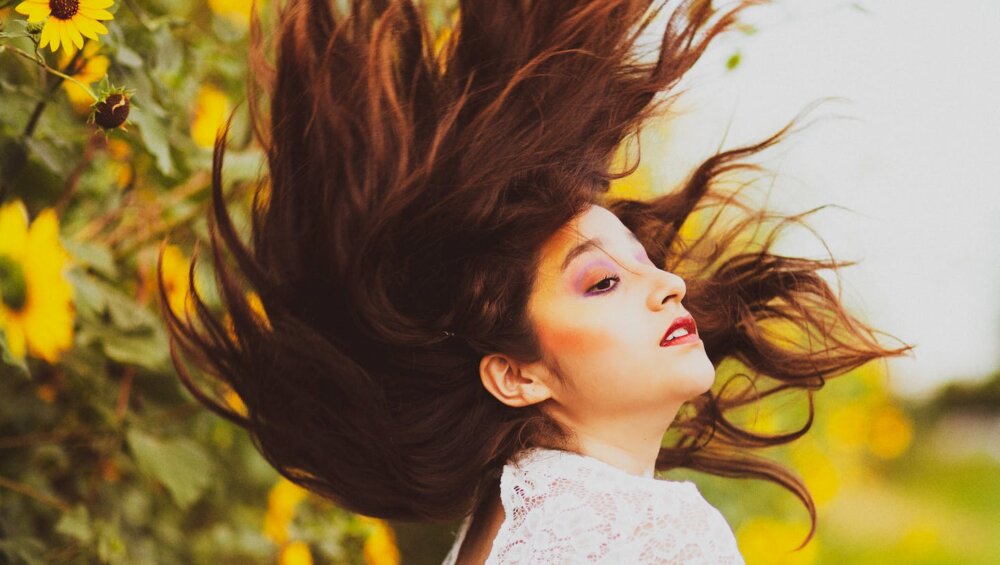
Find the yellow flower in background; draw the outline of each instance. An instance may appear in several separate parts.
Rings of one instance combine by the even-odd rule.
[[[90,85],[99,81],[106,75],[109,65],[109,59],[103,55],[96,55],[100,45],[91,41],[83,47],[82,62],[70,75],[77,80],[85,84]],[[73,108],[78,114],[85,114],[89,113],[94,100],[84,89],[74,82],[66,80],[62,82],[62,87],[70,101]],[[71,48],[63,51],[59,59],[59,67],[65,68],[79,49]]]
[[[446,60],[442,58],[443,51],[451,39],[454,28],[459,24],[460,17],[457,9],[451,12],[450,23],[442,28],[437,34],[433,41],[432,49],[434,57],[439,61],[439,70],[444,71],[446,68]]]
[[[833,407],[826,423],[826,435],[833,445],[849,450],[862,449],[868,440],[870,421],[870,413],[871,408],[867,403],[853,402],[838,405]]]
[[[45,23],[42,29],[39,47],[43,48],[48,45],[53,53],[62,45],[67,52],[75,46],[77,50],[83,47],[84,36],[96,40],[99,34],[107,34],[108,30],[99,20],[113,20],[113,15],[105,9],[113,5],[113,0],[26,0],[15,7],[17,12],[28,16],[28,23]]]
[[[738,527],[736,533],[738,547],[748,565],[807,565],[815,563],[819,549],[818,535],[814,535],[806,546],[799,550],[793,551],[804,539],[808,531],[808,524],[781,521],[771,518],[757,517],[748,520]]]
[[[163,249],[161,266],[159,275],[163,280],[168,300],[168,307],[180,318],[185,320],[185,313],[189,311],[194,312],[193,297],[190,291],[189,270],[190,264],[183,252],[177,245],[170,244]],[[200,287],[196,290],[201,291]]]
[[[272,330],[268,317],[258,294],[251,290],[245,293],[245,297],[253,315],[257,321],[258,324],[268,330]],[[238,341],[238,337],[235,333],[235,329],[233,324],[231,315],[227,313],[224,321],[229,337],[234,341]]]
[[[313,558],[308,546],[305,542],[300,541],[296,541],[284,545],[280,551],[278,561],[279,565],[313,565]]]
[[[191,128],[191,135],[195,143],[202,147],[213,148],[218,130],[225,124],[229,111],[230,104],[228,96],[216,87],[209,85],[203,85],[198,92],[192,117]]]
[[[612,180],[607,195],[614,198],[625,198],[639,200],[645,200],[654,195],[652,173],[648,164],[643,160],[632,174],[622,178]],[[628,142],[619,144],[613,157],[613,171],[623,171],[627,167],[634,166],[636,157],[632,155],[636,152],[630,152],[629,148],[634,142],[631,137]]]
[[[271,488],[268,499],[268,506],[264,522],[264,534],[278,545],[284,545],[288,540],[288,527],[292,520],[297,505],[307,497],[308,491],[283,477]]]
[[[365,541],[363,551],[365,561],[367,565],[398,565],[401,559],[396,540],[395,534],[390,525],[384,520],[359,515],[360,522],[369,524],[375,528]]]
[[[806,437],[793,444],[791,448],[791,459],[794,466],[800,473],[812,495],[817,508],[824,506],[836,496],[839,490],[840,482],[837,470],[834,465],[832,460],[814,438]]]
[[[928,517],[918,517],[901,535],[897,543],[901,558],[905,557],[907,562],[911,562],[927,559],[930,554],[941,545],[941,534],[939,526]]]
[[[872,416],[868,447],[873,454],[883,459],[892,459],[898,457],[904,453],[911,443],[913,434],[912,424],[908,416],[895,406],[886,404],[877,409]]]
[[[43,210],[30,225],[27,209],[19,199],[0,206],[0,326],[4,331],[8,348],[14,357],[23,359],[26,352],[54,364],[72,344],[75,313],[73,301],[73,290],[64,273],[69,263],[69,256],[59,241],[59,225],[55,210],[49,209]]]
[[[208,0],[208,5],[213,12],[238,25],[248,25],[251,10],[251,0]],[[259,5],[264,0],[258,0]]]
[[[113,166],[116,171],[116,184],[118,188],[123,188],[129,185],[133,179],[134,173],[132,166],[130,162],[133,153],[131,145],[127,142],[121,139],[113,138],[109,138],[107,144],[107,150],[108,154],[114,161]]]

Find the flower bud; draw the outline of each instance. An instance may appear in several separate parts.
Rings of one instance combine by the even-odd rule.
[[[91,121],[104,130],[110,130],[122,127],[125,123],[128,117],[130,109],[130,102],[128,92],[112,92],[93,104],[92,108]]]

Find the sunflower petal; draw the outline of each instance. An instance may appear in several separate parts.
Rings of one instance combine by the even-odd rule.
[[[82,49],[83,45],[83,38],[76,23],[76,17],[69,20],[64,24],[68,35],[77,49]]]
[[[72,50],[72,43],[68,28],[71,26],[70,22],[66,20],[61,20],[57,29],[59,30],[61,45],[64,50],[68,51]]]
[[[109,12],[102,9],[93,9],[80,7],[77,14],[96,20],[111,20],[115,17]]]
[[[100,22],[95,20],[89,20],[87,25],[98,34],[108,34],[109,32],[107,28]]]
[[[67,51],[75,51],[76,49],[73,43],[70,29],[73,28],[72,24],[70,20],[65,20],[61,22],[61,32],[62,48]]]
[[[62,21],[54,18],[50,18],[45,25],[45,28],[51,28],[49,35],[49,46],[52,52],[58,51],[61,40],[61,25]]]
[[[47,46],[51,39],[52,32],[53,26],[52,22],[47,22],[43,27],[41,32],[40,39],[39,48],[43,48]]]
[[[99,39],[94,26],[93,27],[94,20],[84,17],[78,16],[73,19],[77,28],[82,35],[95,40]],[[87,45],[97,45],[93,42]]]
[[[0,254],[10,257],[18,257],[24,253],[27,243],[29,219],[27,209],[21,200],[13,200],[0,206]]]
[[[105,34],[109,32],[106,27],[98,21],[87,17],[77,16],[75,20],[80,31],[85,35],[94,39],[97,39],[97,34]],[[91,43],[92,46],[97,44]]]
[[[48,4],[26,1],[18,5],[15,9],[18,13],[28,16],[28,23],[37,23],[43,21],[51,12]]]
[[[93,9],[102,9],[107,8],[113,5],[113,0],[81,0],[79,6],[80,8]]]

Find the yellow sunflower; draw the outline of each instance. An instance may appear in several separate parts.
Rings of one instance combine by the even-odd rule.
[[[184,320],[189,315],[193,316],[195,311],[194,296],[190,288],[189,270],[190,264],[181,248],[173,243],[164,247],[160,275],[163,280],[168,300],[168,306],[180,319]],[[196,279],[196,290],[200,296],[204,296],[202,288],[198,284]]]
[[[208,0],[208,4],[212,11],[237,25],[243,26],[248,23],[251,11],[251,2],[244,0]],[[259,5],[264,2],[258,2]]]
[[[395,533],[387,521],[362,515],[358,515],[359,520],[374,527],[366,539],[363,548],[363,554],[366,565],[399,565],[401,558],[400,552],[397,545]]]
[[[221,90],[211,85],[207,84],[201,86],[197,94],[191,121],[191,135],[195,143],[202,147],[210,148],[214,147],[216,136],[219,129],[224,126],[229,112],[230,102],[228,96]]]
[[[78,81],[90,85],[102,79],[107,73],[110,62],[107,56],[97,54],[99,47],[97,43],[90,42],[83,48],[82,61],[70,70],[70,75]],[[79,85],[71,81],[63,81],[62,86],[68,97],[74,110],[81,115],[89,113],[94,100],[89,93]],[[59,59],[59,66],[65,69],[77,51],[75,47],[63,51],[63,55]]]
[[[19,359],[23,359],[26,351],[53,364],[72,345],[74,317],[73,290],[64,273],[70,257],[59,241],[59,223],[54,210],[48,209],[41,212],[30,226],[27,209],[18,199],[0,207],[0,326],[4,331],[10,354]]]
[[[43,48],[48,45],[53,53],[62,45],[65,50],[70,51],[74,44],[78,50],[83,47],[83,36],[97,40],[99,34],[107,34],[109,30],[98,20],[113,20],[113,15],[105,9],[113,5],[113,0],[25,0],[16,6],[15,11],[28,16],[29,23],[38,23],[46,21],[41,33],[39,47]]]

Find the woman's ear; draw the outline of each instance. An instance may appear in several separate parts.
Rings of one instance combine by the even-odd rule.
[[[489,392],[501,402],[511,407],[521,407],[537,403],[552,397],[553,393],[542,376],[545,370],[541,364],[523,365],[512,359],[502,354],[490,354],[483,357],[480,364],[480,374],[483,385]]]

